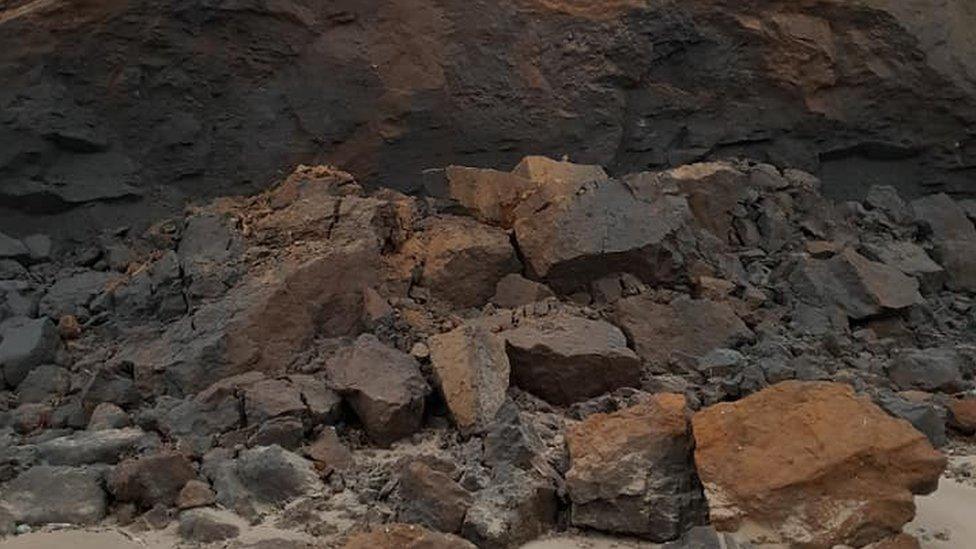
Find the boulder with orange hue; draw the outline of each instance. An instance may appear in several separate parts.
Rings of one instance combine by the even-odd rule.
[[[520,270],[521,266],[507,233],[497,228],[488,226],[469,218],[450,216],[430,218],[420,232],[404,245],[404,256],[414,257],[422,268],[420,279],[421,284],[429,289],[432,295],[458,308],[477,307],[485,304],[494,294],[497,283],[505,276]]]
[[[703,496],[695,472],[692,457],[693,442],[688,419],[689,414],[684,396],[677,394],[659,394],[642,403],[610,414],[597,413],[569,428],[566,438],[570,456],[570,468],[566,476],[567,488],[572,504],[571,522],[576,526],[664,541],[677,538],[688,527],[698,523],[704,518]]]
[[[965,434],[972,434],[976,433],[976,396],[951,401],[948,406],[949,414],[949,423],[951,427]]]
[[[693,417],[696,463],[709,505],[711,522],[719,531],[737,531],[755,540],[806,547],[862,546],[896,535],[914,515],[913,495],[933,492],[947,460],[916,430],[903,420],[894,419],[864,397],[857,397],[851,387],[837,383],[786,381],[734,403],[723,403],[702,410]]]
[[[404,524],[387,524],[380,525],[369,531],[352,536],[344,546],[344,549],[475,549],[474,545],[459,537],[449,534],[444,534],[431,531],[419,526]]]
[[[456,166],[448,166],[446,170],[449,194],[481,221],[509,228],[514,220],[514,209],[523,198],[537,187],[536,183],[519,175],[498,170]]]

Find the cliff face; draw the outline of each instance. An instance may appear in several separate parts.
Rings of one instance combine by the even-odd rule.
[[[186,200],[256,190],[301,162],[331,162],[370,183],[410,190],[436,186],[437,175],[425,169],[452,164],[506,166],[528,153],[573,154],[576,161],[603,164],[616,174],[718,157],[744,155],[819,173],[833,198],[859,196],[873,183],[893,184],[908,196],[937,191],[971,195],[976,174],[976,78],[976,6],[967,0],[611,0],[335,0],[108,0],[0,0],[0,229],[20,233],[38,224],[65,229],[128,223],[168,212]]]

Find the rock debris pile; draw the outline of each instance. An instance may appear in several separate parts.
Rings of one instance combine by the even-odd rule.
[[[744,547],[769,543],[800,547],[908,547],[916,542],[901,531],[914,514],[913,496],[934,491],[947,461],[937,448],[976,431],[976,302],[976,203],[937,194],[905,203],[891,187],[873,186],[863,202],[834,203],[822,197],[815,176],[744,160],[685,165],[664,171],[609,177],[601,167],[528,156],[512,172],[452,166],[442,172],[451,198],[415,198],[389,190],[366,192],[351,175],[326,166],[300,167],[279,185],[254,197],[221,199],[135,235],[125,228],[107,231],[98,242],[75,246],[40,235],[0,238],[0,530],[9,535],[54,522],[84,525],[112,522],[143,530],[173,528],[189,543],[227,543],[238,547],[507,548],[562,530],[596,531],[685,547]],[[256,523],[294,536],[250,545],[240,533]]]

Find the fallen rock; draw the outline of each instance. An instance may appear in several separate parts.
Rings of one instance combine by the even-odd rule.
[[[192,542],[203,543],[212,543],[239,537],[241,526],[241,521],[228,512],[209,509],[193,509],[184,511],[180,514],[178,531],[182,539]]]
[[[259,424],[272,418],[283,416],[300,416],[305,412],[306,407],[299,389],[286,380],[280,379],[266,379],[246,386],[243,391],[244,412],[248,424]]]
[[[4,486],[3,494],[0,498],[0,507],[8,512],[16,522],[32,525],[41,525],[51,523],[66,523],[82,525],[88,525],[96,523],[106,515],[106,495],[101,486],[100,474],[96,471],[83,468],[42,466],[33,467]]]
[[[914,515],[912,495],[933,492],[947,460],[932,447],[924,436],[904,421],[892,418],[864,397],[857,397],[849,386],[834,383],[786,381],[736,402],[719,404],[700,411],[693,418],[695,460],[709,505],[711,524],[721,531],[737,531],[764,542],[829,547],[839,544],[861,546],[897,534]]]
[[[515,308],[537,302],[554,296],[553,292],[545,285],[525,278],[518,274],[509,274],[499,280],[492,298],[491,302],[502,308]]]
[[[928,349],[912,349],[901,353],[891,361],[887,369],[889,377],[900,390],[918,389],[925,391],[937,391],[949,393],[959,392],[967,386],[963,373],[970,369],[967,358],[953,348],[932,348]]]
[[[176,505],[178,509],[183,510],[199,507],[210,506],[216,502],[216,496],[208,483],[195,479],[191,479],[181,488],[176,501]]]
[[[478,307],[485,304],[493,295],[497,284],[504,276],[522,270],[508,235],[502,230],[482,224],[469,218],[450,216],[429,219],[421,232],[411,241],[404,244],[405,254],[417,254],[422,265],[421,282],[434,296],[459,308]]]
[[[357,534],[351,537],[344,546],[344,549],[476,549],[473,544],[457,536],[430,531],[420,526],[404,524],[388,524],[376,526],[370,531]]]
[[[147,509],[157,505],[174,506],[180,493],[186,483],[196,477],[196,472],[190,461],[181,454],[170,452],[158,453],[124,461],[113,469],[107,480],[108,489],[117,501],[136,503],[140,508]]]
[[[328,362],[327,371],[333,388],[346,398],[361,421],[370,437],[379,444],[387,445],[418,430],[422,423],[425,398],[429,391],[429,387],[420,372],[419,365],[413,357],[383,344],[373,335],[363,335],[358,338],[353,346],[342,350]]]
[[[951,241],[955,240],[976,241],[976,228],[968,218],[962,206],[944,193],[930,195],[913,200],[910,205],[916,219],[930,234],[934,241]]]
[[[342,443],[333,427],[325,427],[313,443],[306,448],[304,452],[307,457],[314,462],[316,468],[325,476],[335,470],[342,471],[354,466],[354,459],[350,450]]]
[[[609,414],[598,413],[569,428],[566,437],[570,458],[570,468],[566,475],[566,485],[572,505],[571,520],[574,526],[609,532],[632,535],[660,542],[676,539],[689,527],[704,520],[704,499],[694,468],[692,456],[693,443],[688,419],[690,414],[683,396],[676,394],[657,394],[644,403]]]
[[[525,197],[537,187],[538,183],[516,174],[490,169],[475,168],[456,166],[449,166],[445,169],[449,195],[474,214],[477,219],[483,222],[498,225],[504,228],[510,228],[514,218],[514,209]]]
[[[39,303],[39,313],[52,319],[58,319],[64,315],[72,315],[83,320],[90,316],[90,308],[94,300],[101,295],[114,283],[121,279],[120,275],[106,272],[94,271],[82,271],[71,275],[59,278],[48,290]]]
[[[679,259],[666,240],[688,221],[690,214],[687,202],[681,197],[667,196],[651,201],[639,200],[625,183],[615,180],[607,180],[597,183],[586,183],[578,192],[553,199],[531,213],[519,218],[514,225],[516,239],[532,277],[545,280],[557,291],[568,294],[586,288],[589,282],[613,273],[628,273],[646,282],[658,282],[673,279]]]
[[[609,178],[602,166],[572,163],[564,160],[560,161],[543,156],[532,155],[524,157],[512,170],[513,174],[531,181],[542,187],[580,185],[590,182],[607,180]]]
[[[852,319],[861,319],[890,311],[900,310],[925,301],[918,290],[919,284],[917,280],[888,265],[871,261],[849,248],[827,260],[809,259],[800,263],[789,276],[789,282],[801,301],[814,306],[825,307],[829,306],[838,307]]]
[[[967,398],[957,399],[951,400],[948,406],[949,414],[949,423],[952,428],[964,434],[971,435],[976,433],[976,398],[969,397]]]
[[[209,464],[205,463],[203,470],[210,479],[217,494],[217,501],[227,508],[242,512],[264,505],[280,505],[300,496],[313,495],[321,490],[322,484],[311,462],[278,446],[269,446],[243,450],[236,459],[225,459]]]
[[[475,544],[480,549],[501,549],[519,546],[540,536],[551,529],[555,523],[558,509],[556,492],[551,483],[540,478],[535,474],[512,468],[497,470],[489,486],[475,495],[472,505],[465,516],[461,535]]]
[[[934,290],[939,289],[945,281],[946,275],[945,271],[941,266],[931,259],[924,249],[914,243],[905,241],[891,241],[886,243],[865,246],[866,252],[875,260],[895,268],[907,275],[914,277],[920,281],[923,287]]]
[[[616,305],[612,319],[627,334],[639,356],[652,365],[660,367],[666,366],[674,357],[703,357],[715,349],[731,347],[753,337],[753,333],[739,318],[728,303],[705,300],[679,299],[667,304],[656,303],[648,295],[640,295],[620,300]]]
[[[32,368],[17,387],[17,392],[20,397],[21,402],[32,403],[44,402],[52,398],[67,394],[71,386],[71,375],[66,369],[53,365],[47,364]]]
[[[455,423],[462,432],[482,432],[492,420],[505,399],[509,384],[510,366],[503,339],[477,323],[467,323],[450,332],[432,337],[429,341],[431,363],[438,385]]]
[[[60,339],[55,325],[47,318],[32,319],[21,317],[16,317],[7,320],[0,324],[0,365],[4,379],[8,385],[16,387],[25,379],[32,369],[43,364],[54,362],[60,347]]]
[[[21,241],[0,232],[0,259],[5,259],[22,260],[30,257],[30,252],[26,245]]]
[[[88,424],[88,430],[93,431],[97,431],[109,429],[122,429],[131,425],[128,414],[114,403],[104,402],[98,405],[93,411]]]
[[[399,495],[401,502],[397,515],[398,521],[420,524],[441,532],[456,533],[460,531],[465,515],[472,502],[472,496],[448,475],[429,466],[421,460],[414,460],[404,466],[399,476]]]
[[[555,314],[549,316],[525,319],[520,326],[504,333],[511,369],[512,383],[556,405],[566,405],[626,386],[635,386],[639,384],[641,373],[640,359],[627,346],[627,339],[619,329],[607,322],[591,320],[566,314]]]
[[[927,437],[932,445],[937,448],[944,446],[948,440],[946,434],[946,413],[945,409],[931,402],[911,400],[894,393],[886,392],[876,398],[877,404],[892,415],[905,420]]]
[[[69,465],[73,466],[102,463],[114,464],[127,455],[140,448],[150,447],[156,443],[157,439],[137,428],[127,428],[123,429],[110,429],[98,431],[81,431],[70,435],[57,438],[41,443],[37,447],[41,460],[50,465]]]
[[[949,289],[962,292],[976,292],[976,240],[951,240],[941,242],[936,245],[936,252],[939,260],[946,271],[947,277],[946,284]]]

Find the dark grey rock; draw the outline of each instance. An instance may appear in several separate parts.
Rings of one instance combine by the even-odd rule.
[[[105,517],[107,500],[106,495],[101,485],[101,476],[97,471],[84,468],[41,466],[35,466],[6,485],[0,500],[0,506],[8,510],[16,522],[37,525],[52,523],[93,524]]]
[[[181,537],[187,541],[199,543],[213,543],[238,537],[240,533],[240,527],[227,513],[209,509],[193,509],[184,511],[180,514],[178,531]]]
[[[322,488],[322,483],[311,462],[278,446],[268,446],[243,450],[236,459],[218,459],[205,462],[203,471],[211,481],[217,494],[217,501],[226,507],[247,516],[252,514],[262,506],[283,504],[297,497],[317,494]]]
[[[472,502],[472,496],[446,473],[429,466],[421,460],[414,460],[404,466],[399,475],[398,491],[400,502],[397,518],[399,522],[421,524],[442,532],[455,533],[460,530],[466,513]]]
[[[0,365],[6,383],[15,387],[23,381],[31,370],[42,364],[55,362],[60,345],[60,338],[55,325],[48,319],[32,319],[21,317],[16,317],[5,321],[0,326]]]
[[[946,428],[947,414],[945,408],[934,403],[928,402],[914,402],[890,392],[883,392],[875,397],[875,401],[891,415],[904,419],[910,423],[918,430],[924,434],[935,447],[943,447],[947,442]]]
[[[131,421],[127,413],[115,404],[104,402],[95,407],[91,415],[87,428],[91,431],[99,431],[111,429],[121,429],[131,426]]]
[[[0,232],[0,259],[9,259],[20,260],[28,258],[30,254],[29,250],[23,242]]]
[[[18,393],[22,402],[43,402],[55,397],[66,395],[71,386],[71,375],[66,369],[53,365],[41,365],[31,370],[17,388]]]
[[[550,483],[534,474],[515,469],[504,469],[497,471],[489,486],[475,495],[474,500],[465,517],[461,535],[482,549],[502,549],[520,545],[538,537],[552,528],[555,523],[558,507],[555,488]]]
[[[277,417],[265,421],[247,440],[249,446],[269,446],[276,445],[289,450],[296,450],[301,444],[304,438],[305,430],[302,420],[296,417]]]
[[[104,292],[112,281],[122,275],[96,271],[83,271],[60,278],[49,288],[39,304],[39,313],[53,319],[57,319],[66,314],[71,314],[82,320],[88,319],[89,308],[93,300]]]
[[[904,351],[892,360],[887,369],[889,377],[899,389],[905,390],[914,389],[952,393],[964,390],[970,384],[965,381],[963,372],[970,368],[970,364],[966,357],[954,349],[948,348],[931,348]]]
[[[97,431],[81,431],[68,436],[57,438],[38,445],[39,458],[45,463],[51,465],[69,465],[74,466],[99,463],[114,464],[138,449],[150,447],[158,444],[158,438],[148,435],[138,428],[128,428]]]

